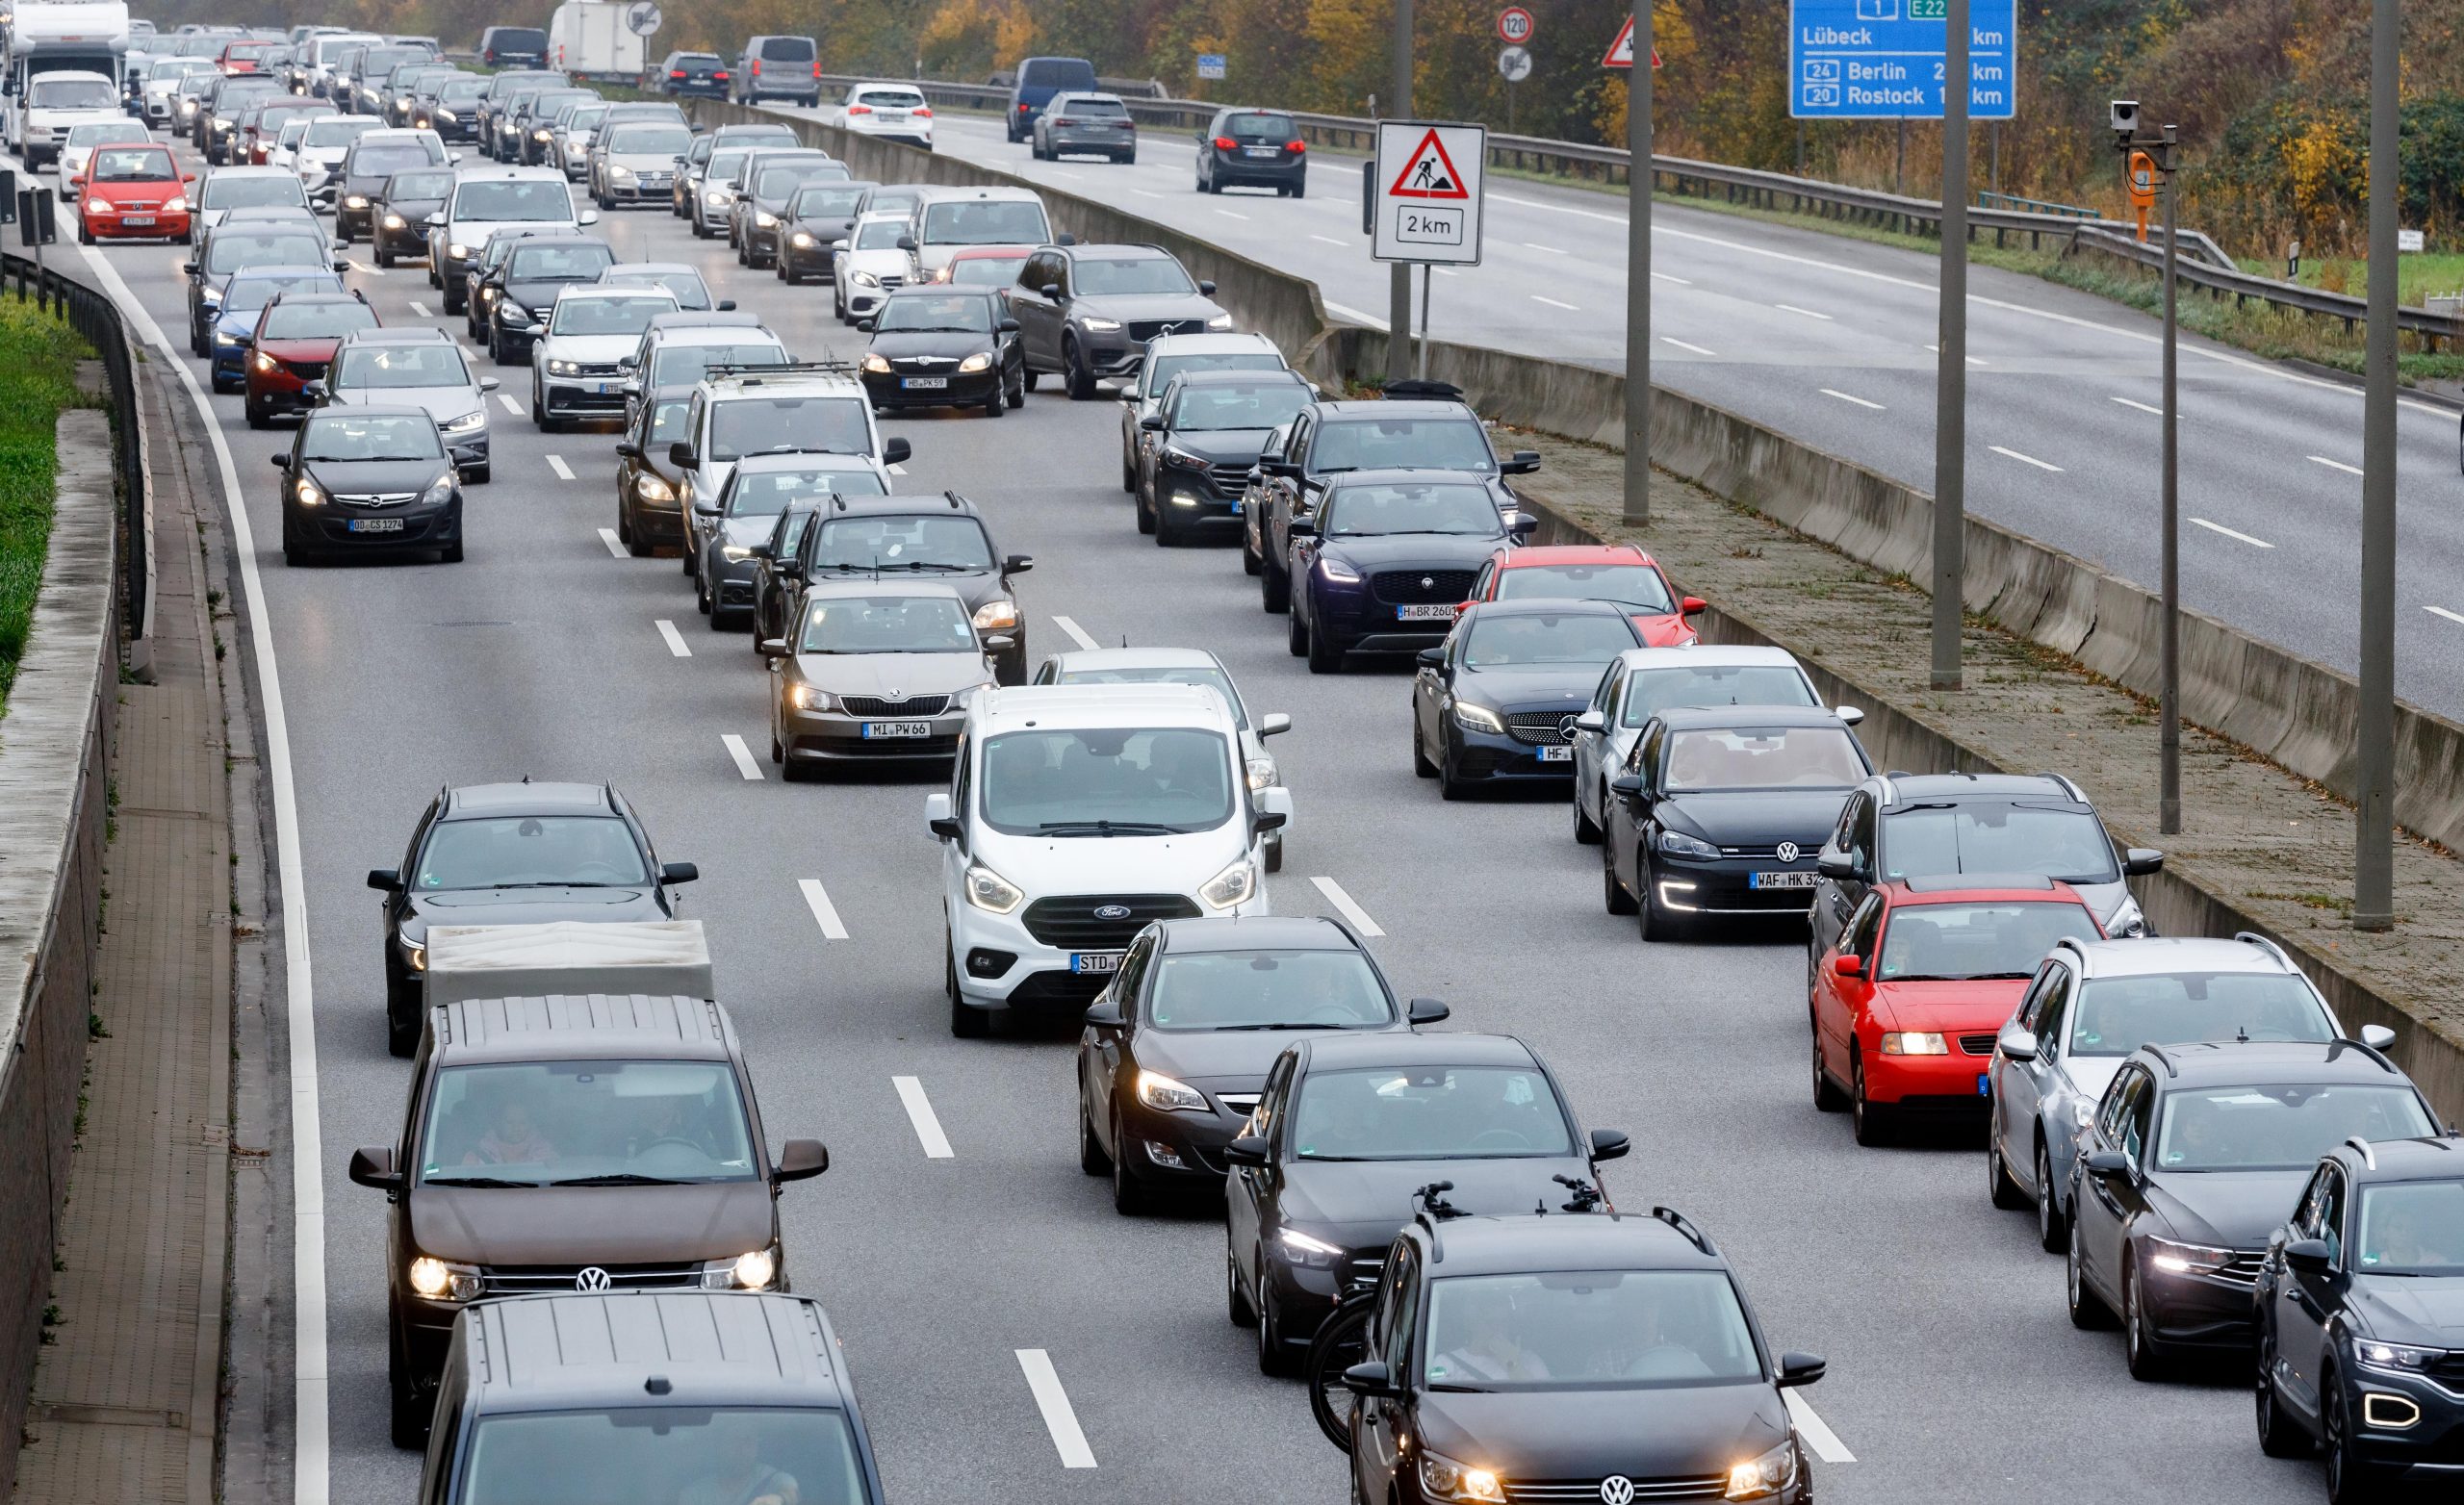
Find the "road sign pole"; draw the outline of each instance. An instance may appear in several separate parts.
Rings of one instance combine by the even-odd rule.
[[[1420,327],[1423,334],[1419,346],[1416,372],[1417,379],[1426,380],[1428,372],[1428,344],[1427,332],[1430,326],[1430,306],[1433,282],[1433,266],[1424,264],[1422,271],[1422,288]]]
[[[2381,931],[2393,929],[2395,559],[2398,538],[2396,487],[2398,245],[2400,0],[2374,0],[2369,167],[2366,384],[2362,513],[2356,844],[2352,920],[2356,931]]]
[[[1948,0],[1946,15],[1938,363],[1938,400],[1933,543],[1931,685],[1937,690],[1958,690],[1963,686],[1963,647],[1966,329],[1969,64],[1969,0]]]
[[[1627,70],[1630,87],[1627,142],[1630,155],[1630,188],[1625,408],[1626,441],[1623,484],[1623,520],[1637,526],[1649,523],[1651,426],[1651,242],[1654,183],[1653,70],[1653,0],[1632,0],[1632,66]]]
[[[1387,112],[1389,118],[1407,119],[1413,117],[1414,49],[1413,38],[1414,0],[1395,0],[1393,22],[1392,96]],[[1390,268],[1390,335],[1386,367],[1390,379],[1397,378],[1411,366],[1411,293],[1409,266],[1399,262]]]
[[[2177,127],[2168,124],[2160,146],[2163,197],[2163,297],[2161,490],[2162,515],[2161,592],[2163,599],[2160,667],[2160,832],[2170,834],[2181,831],[2179,654],[2179,534],[2177,359]]]

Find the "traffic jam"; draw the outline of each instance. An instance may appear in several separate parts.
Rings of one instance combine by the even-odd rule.
[[[1135,1469],[1133,1436],[1221,1430],[1275,1468],[1268,1497],[1404,1502],[1761,1500],[1999,1493],[1941,1458],[1917,1483],[1860,1451],[1906,1378],[1831,1365],[1799,1337],[1885,1267],[1804,1274],[1829,1237],[2041,1249],[1995,1267],[2009,1306],[2107,1335],[2026,1410],[2074,1436],[2092,1415],[2144,1419],[2209,1482],[2314,1455],[2297,1489],[2340,1502],[2449,1498],[2464,1468],[2464,1155],[2378,1025],[2351,1022],[2266,937],[2156,935],[2132,892],[2165,854],[2118,845],[2071,776],[1891,772],[1787,651],[1698,641],[1702,601],[1638,546],[1534,544],[1543,462],[1439,382],[1328,391],[1158,246],[1079,241],[1023,186],[863,181],[787,120],[697,128],[679,99],[745,86],[741,61],[701,53],[605,93],[525,59],[456,64],[426,38],[194,26],[140,38],[121,74],[21,48],[8,137],[104,285],[163,327],[234,460],[287,672],[313,862],[325,1100],[337,1468],[361,1499],[853,1505],[905,1493],[978,1399],[920,1370],[923,1352],[1050,1303],[1138,1336],[1136,1359],[1001,1340],[1000,1365],[1064,1468]],[[1034,158],[1134,160],[1128,115],[1078,59],[1030,59],[1004,130]],[[1226,107],[1193,159],[1196,189],[1259,214],[1305,191],[1306,147],[1285,113]],[[824,103],[841,128],[932,146],[924,95],[886,79]],[[925,1191],[926,1172],[990,1152],[1034,1212]],[[1672,1113],[1683,1076],[1767,1089],[1784,1113]],[[1746,1185],[1789,1160],[1827,1166],[1818,1212]],[[865,1110],[847,1073],[906,1051],[930,1063]],[[838,1226],[924,1208],[919,1244],[863,1244]],[[753,39],[791,100],[821,62]],[[1068,1259],[1012,1270],[1021,1217]],[[974,1278],[919,1287],[901,1263],[949,1257]],[[1223,1353],[1291,1385],[1228,1390]],[[778,977],[778,1004],[734,1004],[736,977]],[[1150,1497],[1194,1492],[1178,1473],[1132,1476]],[[903,1292],[886,1328],[861,1286]]]

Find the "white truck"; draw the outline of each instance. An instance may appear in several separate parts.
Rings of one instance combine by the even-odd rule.
[[[96,43],[125,50],[132,30],[128,7],[124,0],[21,0],[9,11],[5,36],[8,58],[13,64],[21,51],[32,44],[50,42]]]
[[[644,65],[644,38],[630,29],[628,14],[634,7],[626,0],[568,0],[552,13],[548,27],[548,67],[560,70],[574,80],[631,84],[640,78]]]

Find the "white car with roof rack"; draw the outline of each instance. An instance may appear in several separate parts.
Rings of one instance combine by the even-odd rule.
[[[856,456],[868,461],[889,492],[891,468],[909,459],[912,448],[906,438],[882,438],[868,395],[853,366],[841,361],[747,367],[720,366],[707,369],[694,393],[683,438],[671,444],[667,459],[680,474],[680,497],[687,508],[718,497],[736,460],[755,454],[821,453]]]

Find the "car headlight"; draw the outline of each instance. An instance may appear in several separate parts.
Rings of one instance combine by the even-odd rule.
[[[810,233],[799,231],[790,236],[790,244],[798,248],[810,249],[818,242]]]
[[[1227,331],[1233,328],[1233,319],[1229,314],[1219,314],[1208,319],[1207,328],[1212,331]]]
[[[730,201],[730,197],[723,190],[709,190],[704,194],[706,204],[714,207],[725,207]]]
[[[1672,830],[1663,830],[1658,839],[1659,851],[1674,855],[1697,859],[1715,859],[1721,855],[1717,847],[1701,838]]]
[[[427,1300],[469,1301],[479,1294],[482,1283],[476,1267],[451,1263],[431,1257],[422,1256],[411,1261],[407,1272],[409,1283],[415,1293]]]
[[[888,359],[876,353],[868,352],[862,359],[860,365],[863,371],[875,373],[889,373],[892,369]]]
[[[1487,707],[1457,700],[1452,706],[1452,714],[1457,724],[1466,729],[1493,733],[1502,733],[1505,730],[1502,719]]]
[[[313,481],[303,477],[294,481],[293,491],[295,498],[302,506],[319,506],[326,500],[326,494]]]
[[[1423,1493],[1431,1500],[1452,1502],[1502,1502],[1506,1498],[1502,1482],[1494,1471],[1465,1465],[1438,1453],[1423,1450],[1418,1465]]]
[[[233,119],[222,117],[215,117],[212,122],[212,128],[218,132],[227,132],[233,128],[234,123]]]
[[[1175,1079],[1142,1068],[1136,1080],[1136,1096],[1142,1104],[1151,1109],[1167,1111],[1210,1112],[1209,1105],[1201,1093]]]
[[[440,109],[434,113],[434,118],[439,121],[451,124],[458,124],[460,118],[457,113],[452,111]]]
[[[439,504],[449,499],[454,488],[454,473],[449,471],[441,473],[424,489],[419,499],[422,504]]]
[[[633,169],[620,166],[611,166],[609,169],[609,175],[612,180],[623,181],[634,181],[636,174]]]
[[[449,258],[456,261],[467,260],[470,254],[470,249],[466,244],[459,242],[448,242],[447,251]]]
[[[552,132],[547,128],[538,128],[532,132],[535,140],[546,141],[552,140]]]
[[[966,357],[962,362],[958,370],[962,373],[982,372],[991,366],[991,357],[988,353],[979,352]]]
[[[406,227],[406,222],[402,216],[389,213],[383,218],[383,225],[390,230],[400,230]]]
[[[995,914],[1008,914],[1023,902],[1024,892],[981,863],[968,866],[963,878],[965,897],[970,905]]]
[[[2229,1266],[2236,1257],[2236,1251],[2229,1248],[2199,1245],[2150,1237],[2143,1241],[2151,1266],[2158,1271],[2170,1275],[2218,1273]]]
[[[1079,322],[1081,327],[1091,332],[1117,332],[1121,327],[1120,321],[1089,316],[1080,318]]]
[[[1946,1056],[1948,1052],[1945,1038],[1940,1033],[1919,1032],[1885,1032],[1881,1038],[1881,1053],[1886,1056]]]
[[[833,706],[832,699],[827,693],[808,684],[799,683],[789,686],[787,699],[793,708],[806,711],[827,711]]]
[[[508,321],[526,323],[532,321],[534,317],[530,311],[522,305],[508,300],[500,302],[497,310],[498,316]]]
[[[743,562],[753,556],[750,547],[728,544],[721,547],[720,553],[723,560],[732,563]]]
[[[646,472],[637,476],[635,483],[637,499],[665,503],[676,500],[674,488],[659,476]]]
[[[499,296],[499,290],[493,287],[483,286],[477,292],[477,300],[483,304],[493,304]]]
[[[2143,913],[2135,898],[2126,894],[2108,924],[2108,934],[2116,938],[2142,937],[2149,931]]]
[[[1206,470],[1209,463],[1204,457],[1167,443],[1158,449],[1158,458],[1162,463],[1183,469]]]
[[[260,372],[270,373],[278,370],[281,363],[271,356],[261,352],[252,356],[251,366]]]
[[[1274,759],[1268,756],[1257,756],[1245,759],[1246,781],[1250,790],[1255,791],[1277,785],[1279,781],[1279,772]]]
[[[1019,618],[1014,600],[1004,599],[986,602],[973,613],[970,624],[979,631],[1000,631],[1014,628],[1017,625]]]
[[[1731,1469],[1725,1498],[1732,1500],[1759,1499],[1778,1494],[1794,1486],[1798,1466],[1795,1441],[1792,1437],[1754,1460],[1736,1465]]]
[[[2356,1340],[2353,1345],[2357,1361],[2363,1366],[2401,1373],[2418,1373],[2443,1358],[2445,1350],[2368,1340]]]
[[[351,194],[346,196],[343,200],[345,207],[354,210],[364,210],[369,206],[369,200],[363,195]]]
[[[740,1289],[765,1289],[771,1283],[776,1273],[776,1259],[768,1249],[757,1249],[740,1256],[732,1263],[732,1274],[735,1284]]]
[[[1326,554],[1322,551],[1316,562],[1321,573],[1326,579],[1339,583],[1357,583],[1362,577],[1356,569],[1341,558]]]
[[[477,431],[485,426],[487,418],[484,408],[478,408],[440,425],[443,431],[449,434],[465,434]]]
[[[184,195],[175,194],[163,205],[164,212],[176,214],[188,212],[190,206]]]
[[[851,281],[860,287],[877,288],[881,285],[878,277],[870,272],[859,270],[851,273]]]
[[[1229,909],[1247,902],[1255,895],[1257,884],[1257,870],[1247,857],[1237,860],[1198,888],[1197,895],[1208,906],[1219,909]]]
[[[578,374],[580,363],[559,358],[548,360],[545,367],[551,374],[565,375]]]
[[[1313,1237],[1296,1229],[1286,1227],[1278,1231],[1278,1242],[1284,1255],[1291,1263],[1311,1267],[1327,1267],[1344,1257],[1346,1251],[1340,1246]]]
[[[775,227],[779,222],[777,217],[765,211],[757,210],[754,216],[754,222],[757,227],[763,228]]]
[[[399,943],[406,965],[414,972],[424,972],[425,968],[425,948],[423,942],[404,939]]]

